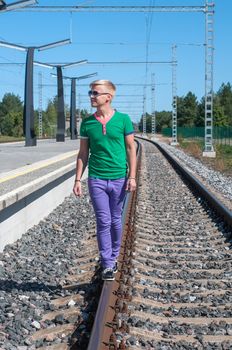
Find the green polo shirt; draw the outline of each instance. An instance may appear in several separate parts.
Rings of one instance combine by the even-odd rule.
[[[80,137],[89,140],[90,155],[89,160],[89,177],[94,177],[104,179],[118,179],[126,176],[127,170],[127,158],[125,140],[125,136],[134,133],[133,126],[129,116],[120,112],[116,111],[109,121],[106,124],[106,134],[103,133],[103,125],[92,115],[82,121],[80,131]]]

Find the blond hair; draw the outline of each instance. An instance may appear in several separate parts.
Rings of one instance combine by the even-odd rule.
[[[89,85],[92,90],[93,86],[99,85],[103,85],[107,87],[108,88],[111,95],[114,96],[116,91],[116,87],[111,81],[107,80],[106,80],[100,79],[102,80],[96,80],[91,83],[89,84],[91,85]]]

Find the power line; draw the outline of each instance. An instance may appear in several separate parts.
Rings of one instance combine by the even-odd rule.
[[[24,11],[31,12],[89,12],[140,12],[142,13],[153,12],[206,12],[206,6],[30,6],[21,9],[17,9],[14,11],[20,12]]]
[[[136,87],[134,86],[143,87],[144,85],[143,83],[137,84],[139,83],[133,84],[135,83],[113,83],[117,86],[129,86]],[[78,84],[78,87],[87,87],[90,85],[88,84]],[[43,84],[43,86],[49,86],[56,87],[56,85],[54,84]],[[158,85],[170,85],[170,83],[161,83],[159,84],[155,84]],[[151,86],[150,82],[149,84],[148,82],[147,86]],[[64,86],[68,86],[70,85],[64,84]]]
[[[150,62],[144,61],[91,61],[93,62],[89,61],[88,60],[87,65],[91,65],[108,64],[130,64],[170,64],[173,62],[171,61],[148,61]],[[0,62],[0,65],[25,65],[25,63],[17,62]],[[66,62],[60,63],[62,62],[57,63],[52,62],[50,63],[45,63],[48,65],[61,66],[69,64]]]

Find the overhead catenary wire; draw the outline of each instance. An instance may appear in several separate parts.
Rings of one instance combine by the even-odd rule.
[[[206,12],[206,6],[29,6],[21,9],[17,9],[14,11],[21,12],[78,12],[138,12],[142,13],[153,12],[172,12],[170,13],[177,12]]]
[[[173,62],[171,61],[150,61],[144,60],[146,61],[87,61],[89,62],[85,65],[96,65],[107,64],[111,65],[118,64],[170,64]],[[19,62],[0,62],[0,65],[25,65],[25,63]],[[60,63],[54,62],[50,62],[46,64],[48,65],[61,66],[67,65],[69,63],[67,62],[58,62]]]

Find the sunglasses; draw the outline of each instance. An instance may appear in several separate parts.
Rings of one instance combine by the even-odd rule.
[[[111,95],[111,94],[106,92],[104,93],[99,93],[99,92],[94,90],[90,90],[89,92],[88,90],[88,94],[90,98],[91,96],[94,97],[98,97],[99,96],[108,94]]]

